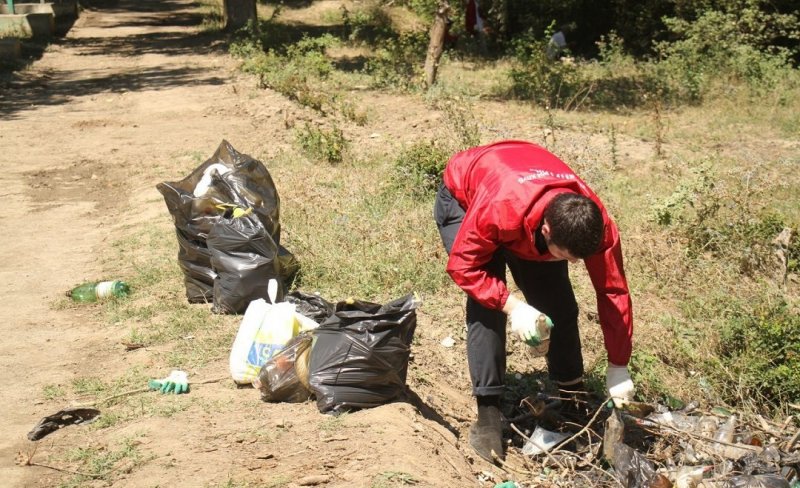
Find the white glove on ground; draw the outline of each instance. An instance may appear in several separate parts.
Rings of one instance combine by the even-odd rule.
[[[537,345],[542,341],[537,326],[537,320],[543,314],[533,307],[510,294],[508,298],[503,310],[508,316],[511,322],[511,330],[522,340],[531,345]],[[545,316],[549,326],[553,323]]]
[[[632,401],[635,392],[634,385],[631,379],[627,366],[619,366],[609,363],[607,370],[606,384],[609,395],[614,402],[615,406],[619,408],[626,403]]]

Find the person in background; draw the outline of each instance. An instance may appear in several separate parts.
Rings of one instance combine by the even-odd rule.
[[[503,460],[501,399],[506,369],[506,321],[510,320],[512,333],[530,344],[537,343],[539,332],[535,324],[542,313],[552,321],[549,350],[546,355],[549,377],[563,392],[583,391],[583,363],[578,325],[578,307],[568,273],[568,264],[583,260],[596,293],[598,313],[608,359],[606,387],[616,404],[633,399],[634,387],[627,367],[632,350],[632,305],[624,272],[620,239],[617,227],[595,193],[563,162],[542,147],[526,141],[507,140],[465,150],[452,156],[446,165],[443,182],[435,201],[434,218],[448,256],[447,272],[466,294],[467,354],[473,393],[477,401],[478,419],[470,428],[470,444],[483,459],[493,462],[492,451]],[[510,293],[506,279],[507,267],[523,296]]]

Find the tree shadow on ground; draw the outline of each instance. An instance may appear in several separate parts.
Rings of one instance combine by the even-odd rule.
[[[0,66],[0,117],[8,119],[18,112],[40,105],[56,105],[65,103],[76,97],[97,93],[162,89],[178,86],[205,84],[218,85],[226,82],[223,78],[207,73],[201,68],[185,67],[166,69],[157,67],[132,69],[124,73],[114,69],[55,71],[43,73],[24,69],[41,57],[48,44],[36,43],[23,43],[23,59],[10,65]],[[198,5],[192,2],[170,1],[144,3],[133,0],[91,0],[82,4],[86,7],[109,15],[107,19],[113,19],[113,13],[132,12],[156,12],[160,14],[128,17],[118,24],[109,21],[109,37],[84,37],[53,39],[51,43],[72,49],[82,56],[100,56],[107,54],[134,56],[153,54],[168,56],[190,56],[227,52],[227,37],[222,33],[170,30],[163,30],[164,26],[200,25],[203,15],[186,10]],[[114,36],[113,28],[121,26],[157,27],[161,30],[139,34]]]

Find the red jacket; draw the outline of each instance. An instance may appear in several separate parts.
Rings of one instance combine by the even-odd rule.
[[[617,365],[627,365],[631,352],[632,322],[632,305],[624,272],[620,240],[617,227],[594,192],[563,162],[543,148],[531,143],[520,141],[503,141],[458,152],[449,161],[444,172],[444,184],[467,212],[454,242],[447,266],[447,272],[462,289],[481,304],[492,309],[502,309],[510,293],[501,279],[486,272],[484,265],[489,262],[497,249],[503,247],[522,259],[540,261],[554,259],[550,253],[540,254],[535,248],[532,236],[542,220],[545,207],[553,197],[562,192],[574,192],[592,199],[600,208],[605,223],[603,240],[598,252],[584,260],[588,272],[596,292],[598,311],[609,361]]]

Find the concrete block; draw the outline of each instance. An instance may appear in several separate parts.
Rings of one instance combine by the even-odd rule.
[[[55,22],[53,13],[30,13],[26,14],[0,14],[0,35],[4,34],[12,36],[31,36],[35,38],[48,38],[53,36],[55,29]]]

